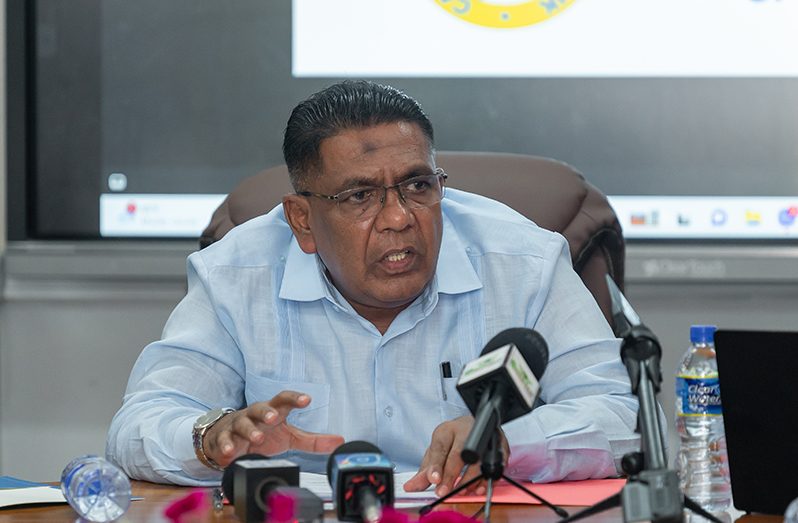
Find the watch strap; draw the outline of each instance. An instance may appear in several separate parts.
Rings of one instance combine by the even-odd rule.
[[[192,432],[193,445],[197,459],[204,465],[215,470],[222,471],[224,469],[212,459],[205,454],[203,446],[204,438],[206,432],[225,416],[236,411],[236,409],[230,408],[223,408],[220,415],[215,419],[199,428],[195,426]]]

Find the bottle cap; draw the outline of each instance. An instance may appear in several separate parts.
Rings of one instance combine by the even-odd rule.
[[[690,329],[690,339],[691,343],[714,343],[714,334],[717,329],[716,325],[692,325]]]

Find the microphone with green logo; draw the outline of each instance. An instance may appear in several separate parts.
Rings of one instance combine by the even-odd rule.
[[[549,357],[547,344],[539,333],[529,328],[510,328],[499,333],[490,340],[481,353],[480,357],[465,365],[457,384],[457,389],[467,406],[474,415],[475,421],[460,455],[465,463],[472,464],[480,461],[492,436],[502,424],[517,418],[531,411],[540,391],[539,381],[545,370]]]

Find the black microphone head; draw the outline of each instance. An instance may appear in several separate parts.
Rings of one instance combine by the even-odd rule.
[[[547,366],[549,358],[549,354],[547,344],[543,337],[536,331],[532,329],[520,327],[506,329],[495,335],[486,345],[480,355],[484,355],[508,344],[514,344],[517,348],[537,379],[540,380]]]
[[[222,491],[225,497],[231,504],[234,503],[234,468],[233,466],[237,461],[242,460],[269,459],[267,456],[256,453],[249,453],[241,456],[232,461],[224,470],[221,482]]]
[[[382,454],[382,451],[375,445],[366,441],[356,440],[342,444],[329,455],[327,465],[327,472],[328,482],[332,482],[332,467],[336,456],[342,454],[367,453],[373,453]]]

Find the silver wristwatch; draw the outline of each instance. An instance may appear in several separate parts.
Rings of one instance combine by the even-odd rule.
[[[216,423],[225,416],[236,411],[231,408],[220,408],[214,409],[200,416],[194,423],[192,433],[193,444],[196,456],[203,465],[216,470],[222,470],[224,469],[206,455],[203,448],[203,441],[205,433]]]

